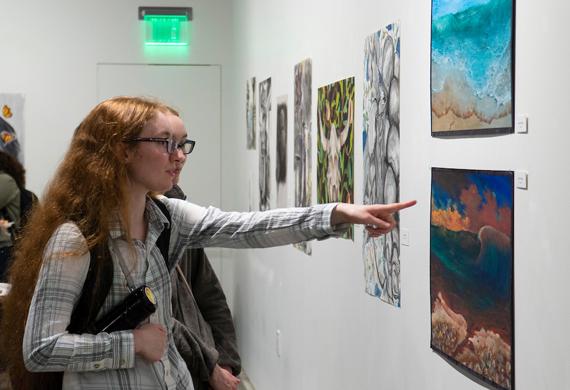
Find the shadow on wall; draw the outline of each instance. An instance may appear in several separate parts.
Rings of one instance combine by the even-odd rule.
[[[497,387],[490,384],[486,381],[482,380],[479,376],[476,375],[471,371],[463,366],[459,365],[454,361],[444,354],[437,350],[433,349],[431,350],[439,356],[449,364],[453,368],[460,373],[471,380],[484,387],[488,389],[493,390],[497,389]]]

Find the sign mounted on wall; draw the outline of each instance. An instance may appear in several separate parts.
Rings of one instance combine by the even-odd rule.
[[[192,19],[192,7],[139,7],[138,12],[138,19],[144,21],[145,27],[145,37],[144,39],[145,45],[158,45],[185,46],[189,46],[189,23]]]

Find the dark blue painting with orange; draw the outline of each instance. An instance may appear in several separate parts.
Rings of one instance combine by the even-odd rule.
[[[444,354],[456,363],[466,368],[486,382],[503,389],[512,389],[514,376],[513,327],[513,173],[509,171],[491,171],[433,168],[430,228],[430,284],[432,324],[431,347]]]

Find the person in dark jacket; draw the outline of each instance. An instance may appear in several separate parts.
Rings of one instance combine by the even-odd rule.
[[[11,261],[14,240],[25,224],[29,213],[33,205],[37,202],[37,196],[25,188],[25,169],[15,157],[8,153],[0,150],[0,282],[7,282],[7,276],[6,272]]]
[[[171,276],[172,288],[172,304],[174,323],[173,335],[176,347],[186,363],[191,374],[195,390],[235,390],[240,382],[237,377],[241,371],[241,360],[238,352],[234,325],[224,292],[207,256],[203,248],[188,249]],[[185,162],[185,158],[175,170],[174,187],[163,195],[171,198],[186,199],[186,196],[178,185],[180,172]]]

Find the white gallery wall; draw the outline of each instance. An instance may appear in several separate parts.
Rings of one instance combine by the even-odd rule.
[[[362,201],[362,102],[364,38],[395,20],[401,22],[401,199],[418,199],[418,206],[401,214],[401,226],[410,230],[410,246],[401,249],[402,308],[397,309],[365,294],[361,249],[363,229],[356,229],[355,241],[331,240],[315,243],[310,258],[292,247],[258,250],[225,250],[221,276],[235,317],[244,366],[258,390],[369,389],[476,389],[481,388],[430,351],[429,242],[430,166],[522,170],[529,172],[529,189],[515,191],[515,340],[516,388],[521,389],[570,389],[570,312],[568,282],[570,271],[567,231],[570,156],[567,152],[570,140],[564,120],[570,83],[566,20],[570,5],[562,0],[518,1],[516,7],[516,113],[529,115],[529,134],[438,140],[430,137],[429,85],[430,1],[244,0],[148,1],[0,0],[0,35],[2,39],[0,92],[25,94],[25,157],[29,187],[40,195],[66,149],[74,128],[96,102],[97,63],[221,64],[222,70],[222,203],[226,209],[248,210],[250,190],[257,191],[258,151],[246,151],[245,106],[246,80],[254,75],[258,82],[272,76],[271,153],[275,151],[276,97],[287,94],[289,107],[288,203],[293,204],[293,66],[307,57],[313,59],[313,185],[316,189],[316,88],[353,75],[356,79],[355,166],[355,201]],[[136,9],[143,5],[193,6],[192,45],[188,52],[144,51]]]
[[[0,66],[0,93],[21,93],[25,97],[24,120],[24,150],[28,187],[40,195],[64,154],[75,128],[97,102],[97,64],[141,64],[220,65],[222,69],[222,80],[227,76],[223,73],[230,62],[231,48],[228,38],[231,30],[232,1],[228,0],[197,0],[193,1],[171,0],[167,2],[147,0],[108,0],[86,1],[56,0],[50,1],[28,0],[0,0],[0,34],[3,44]],[[146,48],[143,43],[144,34],[143,23],[138,20],[138,6],[159,6],[163,5],[193,7],[194,19],[190,26],[191,44],[190,48]],[[188,122],[191,128],[191,119],[185,118]]]
[[[293,66],[306,58],[312,58],[313,90],[313,204],[316,200],[316,103],[318,87],[352,76],[356,77],[355,166],[355,200],[363,201],[362,137],[363,54],[365,37],[393,22],[401,22],[400,134],[401,138],[401,199],[418,199],[418,206],[401,214],[401,227],[410,230],[410,245],[402,247],[401,264],[402,307],[397,309],[365,294],[362,257],[362,229],[357,227],[354,242],[338,239],[315,243],[310,257],[289,246],[276,249],[225,251],[223,278],[232,302],[244,364],[257,389],[481,389],[480,385],[462,375],[430,350],[429,246],[430,174],[431,166],[500,170],[528,171],[528,190],[515,189],[515,384],[517,389],[570,389],[570,317],[569,292],[570,260],[567,227],[570,216],[568,201],[570,165],[568,125],[564,122],[568,102],[570,47],[565,40],[570,4],[557,0],[516,2],[516,113],[529,115],[529,133],[471,138],[437,139],[430,137],[430,1],[339,0],[315,1],[235,0],[232,41],[236,51],[235,70],[230,81],[231,103],[225,116],[233,122],[224,127],[223,203],[226,208],[248,210],[252,190],[258,203],[258,151],[246,151],[246,79],[255,76],[257,83],[272,77],[272,101],[270,142],[272,187],[270,192],[275,200],[275,140],[277,96],[288,95],[288,204],[293,205]]]

